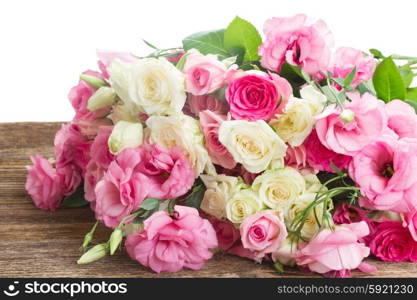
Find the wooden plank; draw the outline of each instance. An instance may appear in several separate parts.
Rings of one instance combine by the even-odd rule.
[[[105,258],[97,262],[79,267],[76,262],[80,255],[80,245],[85,234],[91,227],[95,220],[93,214],[88,208],[70,209],[60,209],[54,213],[38,210],[32,203],[24,189],[26,171],[24,166],[30,163],[29,156],[39,152],[49,158],[53,152],[53,137],[61,123],[0,123],[0,277],[7,277],[281,277],[270,264],[257,264],[249,260],[219,253],[199,271],[190,271],[186,270],[175,274],[156,274],[141,266],[134,261],[130,260],[124,250],[120,251],[114,256]],[[381,277],[415,277],[417,273],[417,264],[407,263],[386,263],[367,259],[378,268],[378,272],[372,276]],[[285,277],[310,277],[314,275],[300,272],[296,269],[288,269]],[[107,238],[110,230],[100,227],[96,237],[98,242],[104,242]],[[371,276],[358,272],[354,272],[354,276]]]

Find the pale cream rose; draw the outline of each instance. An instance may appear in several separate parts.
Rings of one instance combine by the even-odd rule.
[[[185,85],[185,75],[164,58],[144,58],[135,61],[132,65],[129,80],[128,90],[130,99],[141,107],[149,115],[167,115],[181,112],[186,100]]]
[[[307,173],[305,174],[303,174],[306,184],[306,192],[309,193],[316,193],[322,191],[322,192],[327,191],[327,188],[323,185],[315,174]]]
[[[326,96],[318,91],[317,89],[310,85],[308,85],[300,90],[300,95],[302,99],[306,101],[306,102],[310,107],[312,111],[313,115],[315,115],[319,114],[323,111],[325,104],[327,100]]]
[[[287,147],[283,141],[276,135],[272,129],[266,122],[261,120],[254,122],[242,120],[223,121],[219,129],[219,140],[232,155],[235,161],[241,163],[248,172],[257,173],[264,171],[269,166],[271,162],[285,157]]]
[[[232,198],[229,199],[226,204],[226,215],[228,220],[235,224],[240,224],[246,217],[254,214],[262,210],[263,205],[258,196],[252,189],[241,189],[233,194]]]
[[[313,128],[315,120],[312,110],[307,102],[302,99],[292,97],[287,105],[283,114],[278,115],[270,121],[270,124],[280,138],[289,144],[294,147],[300,146],[308,136],[311,132]]]
[[[285,221],[288,228],[294,230],[294,228],[291,228],[292,224],[298,213],[306,209],[316,198],[317,193],[305,193],[299,197],[290,204],[289,208],[285,217]],[[307,219],[301,231],[302,237],[307,239],[311,239],[319,230],[319,224],[315,216],[314,211],[311,211],[307,218]],[[323,204],[321,204],[316,206],[315,210],[319,222],[322,222],[323,208]]]
[[[272,209],[279,210],[285,214],[287,212],[289,205],[305,192],[306,186],[304,178],[296,169],[289,167],[275,170],[268,170],[256,177],[252,185],[252,189],[257,193],[259,198],[263,203],[263,204]]]
[[[206,189],[200,208],[205,212],[219,219],[226,219],[226,204],[229,199],[233,196],[233,193],[239,189],[239,181],[237,177],[223,175],[223,174],[213,176],[211,175],[199,175],[206,187]]]
[[[109,151],[113,154],[118,154],[126,148],[139,146],[143,141],[143,127],[141,123],[132,123],[124,121],[119,121],[114,127],[108,141]]]
[[[151,142],[155,142],[162,147],[168,150],[175,146],[180,147],[189,161],[195,172],[195,177],[197,177],[204,171],[210,175],[216,174],[214,166],[212,163],[207,151],[204,146],[204,136],[199,125],[198,121],[191,117],[181,113],[176,115],[166,116],[152,116],[147,119],[146,124],[147,125],[146,134]]]
[[[274,251],[271,255],[272,259],[275,263],[279,262],[283,265],[290,266],[295,266],[296,263],[295,258],[295,253],[298,249],[298,245],[294,242],[292,242],[290,238],[287,237],[281,244],[276,251]]]

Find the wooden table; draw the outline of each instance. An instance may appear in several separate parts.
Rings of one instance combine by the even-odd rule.
[[[80,246],[85,234],[91,227],[95,220],[93,215],[89,208],[58,209],[55,213],[42,211],[36,208],[25,191],[24,187],[26,171],[24,166],[30,164],[29,156],[38,153],[51,158],[53,151],[53,138],[61,123],[0,123],[0,277],[281,277],[270,264],[257,264],[249,260],[222,254],[216,254],[214,258],[206,263],[205,267],[199,271],[184,271],[173,274],[156,274],[141,266],[136,262],[131,260],[124,251],[120,251],[115,255],[87,265],[80,266],[75,263],[81,254]],[[385,263],[368,259],[378,268],[378,272],[371,276],[382,277],[417,277],[417,264],[407,263]],[[284,276],[289,277],[312,277],[295,269],[288,269]],[[105,228],[99,227],[96,237],[97,241],[106,241],[109,233]],[[354,276],[370,276],[359,272],[354,272]]]

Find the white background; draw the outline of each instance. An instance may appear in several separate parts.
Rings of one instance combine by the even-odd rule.
[[[401,0],[392,1],[338,0],[257,0],[245,1],[241,0],[169,1],[156,0],[134,1],[122,0],[112,1],[102,0],[64,1],[28,0],[0,1],[0,122],[23,121],[59,121],[70,120],[73,114],[72,109],[66,98],[70,87],[77,83],[79,73],[88,68],[96,68],[95,49],[127,51],[137,54],[147,54],[150,50],[141,42],[141,38],[148,40],[161,48],[179,46],[183,37],[198,31],[223,28],[237,15],[250,21],[261,30],[263,23],[267,18],[275,16],[290,16],[297,13],[305,13],[312,17],[324,19],[334,34],[337,46],[349,46],[365,50],[374,47],[388,54],[396,53],[417,56],[417,40],[415,31],[417,2]]]

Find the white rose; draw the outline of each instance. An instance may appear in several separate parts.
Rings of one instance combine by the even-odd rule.
[[[297,245],[295,242],[291,242],[290,238],[286,238],[281,244],[276,251],[273,252],[271,256],[274,262],[278,262],[284,265],[289,266],[295,266],[296,263],[295,258],[295,253],[297,250]]]
[[[181,114],[177,114],[170,116],[152,116],[148,118],[146,122],[148,135],[151,142],[155,142],[162,147],[168,150],[175,146],[180,147],[189,161],[195,172],[196,177],[205,171],[211,175],[216,173],[213,165],[207,151],[204,146],[204,137],[201,131],[198,121],[191,117]]]
[[[124,121],[120,121],[115,125],[109,138],[108,143],[109,149],[112,154],[119,154],[123,149],[131,147],[136,147],[143,143],[143,127],[141,123],[132,123]]]
[[[318,91],[317,90],[317,89],[310,85],[308,85],[300,90],[300,95],[303,100],[305,100],[310,107],[312,111],[313,115],[315,115],[319,114],[323,111],[325,104],[327,100],[326,96]]]
[[[262,172],[269,166],[272,161],[282,159],[285,155],[287,148],[285,144],[274,132],[265,121],[260,120],[255,122],[240,120],[235,120],[231,121],[226,121],[222,123],[219,129],[219,140],[232,155],[235,161],[241,163],[249,172],[256,173]]]
[[[306,192],[311,193],[316,193],[320,191],[326,191],[327,189],[320,181],[316,175],[311,173],[309,174],[305,174],[303,175],[306,183]]]
[[[262,203],[259,199],[257,194],[253,190],[249,189],[241,189],[233,194],[232,198],[229,199],[226,204],[226,213],[227,219],[236,224],[240,224],[245,218],[258,212],[263,208]]]
[[[226,205],[227,201],[231,198],[235,190],[238,189],[238,178],[221,174],[213,176],[209,175],[199,175],[206,187],[206,189],[200,208],[205,212],[219,219],[224,219],[226,216]]]
[[[260,200],[269,208],[281,211],[285,214],[290,204],[297,199],[300,195],[304,193],[306,187],[304,178],[296,169],[289,167],[284,167],[286,168],[275,170],[268,170],[266,171],[255,179],[252,185],[253,190],[257,192]]]
[[[131,100],[140,106],[149,115],[163,115],[181,112],[186,100],[185,85],[185,75],[164,58],[145,58],[136,61],[132,64],[129,79],[129,84],[128,89]]]
[[[306,209],[316,198],[317,193],[305,193],[291,203],[285,217],[285,221],[288,228],[294,230],[291,226],[298,213]],[[308,216],[301,231],[302,238],[311,239],[319,230],[319,225],[316,218],[313,209]],[[319,222],[322,222],[323,210],[323,202],[315,207],[315,211]]]
[[[312,110],[310,106],[307,102],[302,99],[292,97],[286,107],[284,113],[276,116],[276,118],[270,121],[270,125],[274,128],[275,132],[287,143],[294,147],[300,146],[308,136],[311,132],[313,128],[315,120]]]

